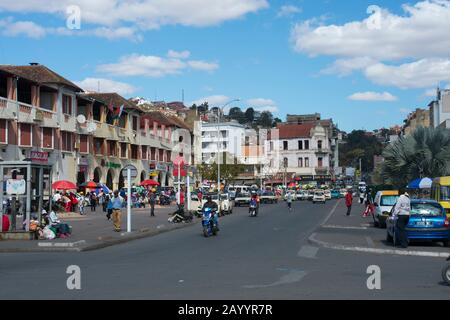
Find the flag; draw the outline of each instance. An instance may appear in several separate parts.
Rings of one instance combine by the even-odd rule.
[[[123,112],[124,106],[123,104],[122,106],[118,107],[116,112],[114,112],[115,114],[113,118],[113,120],[119,119],[121,116]]]

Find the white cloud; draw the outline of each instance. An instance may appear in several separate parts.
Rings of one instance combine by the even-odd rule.
[[[248,14],[256,12],[269,6],[268,0],[186,0],[182,1],[176,0],[95,0],[46,0],[44,6],[41,0],[22,0],[18,1],[0,0],[0,11],[13,12],[43,13],[65,18],[66,14],[66,8],[71,5],[78,5],[81,10],[83,23],[112,27],[131,26],[142,30],[155,29],[167,25],[204,26],[216,25],[227,21],[241,18]]]
[[[117,63],[108,64],[104,64],[97,67],[97,71],[111,75],[118,76],[135,76],[162,77],[168,75],[179,74],[183,71],[189,69],[204,71],[213,71],[220,67],[215,63],[210,63],[202,61],[186,61],[174,58],[167,58],[155,56],[150,56],[134,54],[121,57]]]
[[[276,102],[270,99],[258,98],[253,98],[255,99],[250,99],[246,101],[249,106],[254,108],[254,110],[259,111],[269,111],[273,113],[275,113],[279,111]]]
[[[424,88],[428,88],[434,85],[435,86],[441,81],[450,81],[450,60],[446,59],[423,59],[418,61],[397,66],[380,63],[372,65],[365,69],[364,72],[365,76],[376,84],[387,86],[393,86],[404,89]]]
[[[281,7],[277,15],[277,17],[291,17],[294,15],[302,12],[302,9],[296,6],[292,5],[285,5]]]
[[[368,91],[370,92],[361,92],[355,93],[348,97],[349,100],[356,101],[380,101],[389,102],[396,101],[399,99],[390,93],[386,92],[381,93],[373,92]]]
[[[328,55],[342,57],[367,57],[381,61],[409,58],[444,57],[450,55],[450,37],[447,36],[450,29],[450,0],[427,0],[412,5],[403,5],[404,15],[394,14],[384,9],[361,21],[354,21],[341,25],[326,25],[318,26],[311,20],[297,24],[292,28],[291,36],[295,50],[314,56],[319,55]],[[378,14],[380,18],[379,27],[372,23]]]
[[[336,60],[332,65],[321,71],[322,74],[337,74],[340,76],[347,76],[351,74],[355,71],[359,71],[363,70],[369,66],[377,63],[377,61],[371,58],[367,57],[355,57],[357,58],[340,59]]]
[[[188,61],[188,64],[192,69],[202,71],[211,72],[217,70],[219,67],[220,66],[216,63],[211,63],[203,61],[198,61],[192,60],[194,61]]]
[[[185,59],[189,58],[191,54],[190,51],[185,50],[180,52],[172,50],[169,50],[168,54],[166,55],[170,58],[181,59]]]
[[[137,91],[137,88],[129,84],[101,78],[87,78],[81,81],[75,82],[77,85],[87,91],[92,91],[97,92],[100,86],[100,92],[106,92],[108,93],[115,92],[123,96],[128,96],[132,94]]]
[[[15,21],[11,18],[7,18],[0,21],[1,35],[5,36],[12,37],[23,35],[30,38],[39,39],[46,35],[46,30],[42,27],[35,23],[30,21]]]

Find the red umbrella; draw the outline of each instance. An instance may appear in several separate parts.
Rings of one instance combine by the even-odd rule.
[[[99,188],[99,186],[96,182],[92,181],[91,181],[87,183],[85,187],[91,189],[95,189]]]
[[[154,180],[149,179],[151,180],[146,180],[142,181],[140,185],[143,186],[158,186],[161,184]]]
[[[59,181],[57,181],[52,184],[52,189],[59,190],[76,190],[77,188],[75,184],[69,181],[63,180]]]

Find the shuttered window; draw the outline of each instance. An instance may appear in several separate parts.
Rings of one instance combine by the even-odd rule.
[[[126,158],[127,156],[127,144],[125,143],[121,143],[120,147],[121,149],[121,156],[122,158]]]
[[[62,146],[61,150],[63,151],[72,152],[73,150],[74,145],[73,144],[73,135],[71,132],[67,132],[63,131],[62,133],[61,131]]]
[[[143,160],[147,160],[148,159],[147,150],[147,146],[142,146],[142,152],[141,157]]]
[[[62,98],[62,107],[63,113],[68,115],[72,115],[72,97],[67,95],[63,95]]]
[[[80,150],[79,148],[80,153],[87,153],[89,152],[88,137],[87,135],[81,135],[79,136],[80,142]]]
[[[7,134],[7,128],[8,124],[7,120],[1,119],[0,120],[0,143],[6,144],[8,143]]]
[[[32,142],[32,128],[31,124],[20,123],[20,133],[19,137],[20,143],[19,141],[20,146],[31,146]]]
[[[42,148],[54,149],[53,138],[53,128],[44,128],[46,127],[42,128]]]

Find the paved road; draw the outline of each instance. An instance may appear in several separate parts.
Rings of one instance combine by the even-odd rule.
[[[288,213],[284,203],[264,206],[258,218],[249,218],[245,208],[236,209],[234,214],[221,220],[221,231],[219,237],[206,239],[202,237],[200,224],[161,235],[91,252],[73,253],[0,254],[0,298],[19,298],[98,299],[102,298],[123,299],[351,299],[450,299],[450,288],[441,283],[440,270],[445,262],[435,258],[406,257],[345,252],[313,247],[308,244],[307,238],[324,220],[337,203],[333,201],[323,205],[314,205],[308,202],[296,203],[294,212]],[[82,291],[69,291],[66,286],[66,268],[70,265],[79,265],[82,273]],[[366,285],[367,277],[366,270],[369,265],[379,265],[382,272],[381,291],[369,291]],[[337,210],[342,210],[340,202]]]

